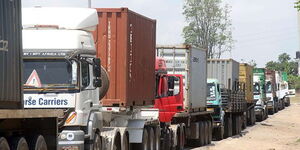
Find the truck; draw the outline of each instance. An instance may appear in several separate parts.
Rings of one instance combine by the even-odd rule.
[[[288,91],[289,87],[288,83],[287,76],[286,72],[278,71],[276,71],[276,76],[277,90],[276,94],[278,95],[279,110],[281,110],[285,108],[285,106],[289,106],[290,104],[289,92]]]
[[[214,126],[213,134],[216,140],[220,140],[225,137],[229,137],[240,133],[242,129],[242,126],[246,126],[246,111],[247,105],[245,99],[245,93],[243,87],[239,81],[239,63],[232,59],[208,59],[207,63],[208,70],[207,77],[208,75],[207,84],[208,91],[207,94],[207,109],[213,111],[213,128]]]
[[[247,125],[252,126],[250,125],[254,125],[256,120],[255,116],[254,105],[255,107],[255,102],[253,98],[253,66],[250,65],[246,63],[240,63],[239,74],[239,82],[242,83],[244,89],[245,95],[245,99],[247,104],[247,108],[246,115]]]
[[[266,80],[265,73],[265,69],[263,68],[254,68],[253,73],[253,91],[254,99],[256,102],[255,109],[256,121],[261,121],[265,120],[268,116],[267,107],[266,108],[267,103],[266,92],[265,82]]]
[[[118,149],[158,149],[166,147],[166,142],[160,137],[173,137],[169,126],[160,124],[159,115],[159,109],[153,107],[155,99],[155,53],[156,21],[136,13],[126,8],[105,8],[89,9],[67,8],[42,8],[38,7],[22,11],[24,16],[28,15],[28,20],[23,24],[24,44],[24,56],[25,68],[29,71],[24,75],[29,84],[25,101],[31,97],[38,100],[45,99],[47,103],[34,104],[29,101],[25,106],[29,107],[49,109],[51,107],[64,110],[65,114],[59,123],[58,149]]]
[[[159,108],[159,115],[162,131],[162,137],[164,145],[163,149],[177,148],[178,149],[183,150],[185,143],[191,146],[203,146],[211,143],[212,137],[212,112],[206,110],[206,95],[207,91],[206,86],[207,72],[206,51],[202,49],[196,48],[189,45],[158,45],[156,48],[157,61],[156,66],[156,98],[154,108]],[[167,135],[171,132],[171,136]]]
[[[266,74],[266,97],[268,101],[267,102],[267,108],[268,114],[272,114],[271,115],[277,112],[278,112],[278,98],[276,93],[277,89],[276,83],[275,72],[276,71],[266,69],[265,76]]]
[[[26,150],[30,149],[49,150],[55,150],[57,143],[57,123],[58,117],[63,115],[63,111],[51,109],[47,110],[39,109],[23,109],[23,81],[22,76],[23,72],[22,47],[22,35],[21,12],[21,0],[4,0],[0,2],[0,70],[0,143],[0,150]]]

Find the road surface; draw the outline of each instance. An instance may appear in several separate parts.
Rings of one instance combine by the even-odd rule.
[[[198,148],[188,149],[189,150],[300,150],[300,98],[294,98],[290,107],[286,107],[286,108],[273,115],[270,115],[268,119],[262,122],[258,122],[253,126],[246,129],[242,131],[242,134],[219,141],[213,142],[210,145]]]

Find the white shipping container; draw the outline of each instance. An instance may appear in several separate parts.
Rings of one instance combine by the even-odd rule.
[[[225,88],[233,90],[235,85],[236,85],[239,80],[239,63],[236,61],[232,59],[209,59],[207,63],[208,70],[207,73],[208,78],[212,78],[220,80],[219,81],[224,87]]]
[[[168,74],[180,74],[184,76],[184,109],[188,111],[195,110],[199,108],[202,110],[206,110],[200,108],[206,108],[206,104],[207,76],[207,62],[206,51],[202,49],[195,48],[185,45],[180,46],[157,46],[157,56],[164,58],[166,61],[166,65]]]

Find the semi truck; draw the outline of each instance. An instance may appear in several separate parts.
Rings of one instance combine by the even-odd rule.
[[[246,113],[247,105],[245,99],[244,86],[241,85],[239,81],[239,63],[232,59],[208,59],[208,70],[207,77],[208,75],[207,84],[208,91],[207,94],[207,109],[213,111],[213,124],[214,128],[213,133],[215,139],[220,140],[225,137],[229,137],[240,133],[242,129],[242,126],[246,127]]]
[[[289,91],[285,89],[288,89],[288,83],[283,80],[283,75],[282,77],[283,72],[279,71],[276,71],[275,74],[277,86],[277,90],[276,93],[278,96],[278,110],[282,110],[284,107],[284,98],[286,94],[286,91]]]
[[[42,109],[23,109],[23,87],[22,85],[23,81],[22,76],[23,72],[22,47],[22,40],[21,7],[21,0],[2,0],[0,4],[0,78],[0,150],[26,150],[30,149],[39,150],[55,150],[57,145],[57,124],[58,116],[63,116],[63,111],[51,109],[46,110]]]
[[[207,91],[206,86],[207,72],[206,51],[201,49],[195,48],[189,45],[184,45],[168,46],[158,45],[156,48],[157,59],[156,70],[156,98],[154,108],[159,108],[159,118],[161,123],[163,144],[166,145],[161,149],[166,149],[175,148],[183,150],[185,143],[191,146],[202,146],[211,143],[212,137],[212,112],[206,110],[206,93]],[[171,132],[171,136],[167,135]]]
[[[254,68],[253,73],[253,89],[254,100],[256,101],[255,110],[256,119],[257,121],[261,121],[265,120],[268,116],[267,108],[266,103],[267,105],[266,90],[265,83],[266,79],[265,74],[265,69],[263,68]]]
[[[268,101],[267,102],[267,108],[268,114],[272,114],[271,115],[277,112],[278,112],[278,98],[276,93],[277,89],[276,83],[275,72],[276,71],[266,69],[265,76],[266,74],[266,96]]]
[[[252,126],[250,125],[254,125],[256,120],[255,116],[254,105],[255,107],[255,102],[253,98],[253,66],[250,65],[246,63],[240,63],[239,74],[239,82],[244,86],[245,98],[247,105],[246,117],[247,125]]]

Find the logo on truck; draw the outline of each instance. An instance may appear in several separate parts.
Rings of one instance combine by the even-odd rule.
[[[43,94],[24,94],[24,108],[70,108],[75,107],[75,94],[68,93],[65,93],[61,94],[49,94],[51,95]]]

